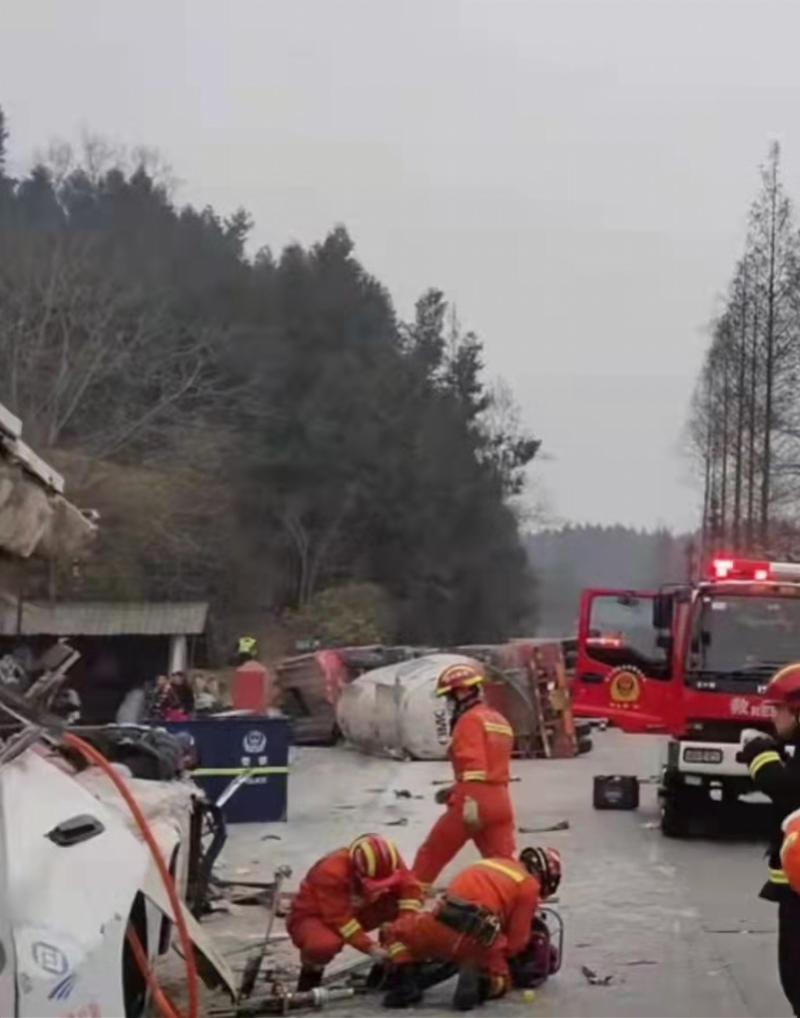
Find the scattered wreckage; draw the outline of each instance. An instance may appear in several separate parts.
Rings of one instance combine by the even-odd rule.
[[[92,1018],[111,1015],[139,1018],[152,998],[164,1014],[176,1013],[155,982],[155,962],[178,939],[186,965],[190,1015],[198,1015],[198,975],[236,995],[233,977],[185,903],[187,892],[199,898],[198,885],[211,874],[202,832],[212,809],[197,786],[182,774],[180,741],[164,733],[113,726],[96,729],[69,728],[75,705],[61,686],[79,654],[60,642],[32,670],[11,654],[0,665],[0,1014],[7,1018]],[[31,559],[77,560],[90,546],[96,530],[95,514],[82,512],[64,497],[64,479],[22,441],[22,422],[0,404],[0,580],[12,600],[20,569]],[[208,850],[221,847],[214,837]]]
[[[60,666],[33,683],[23,696],[8,686],[0,686],[0,720],[4,737],[0,750],[0,995],[0,1014],[22,1018],[58,1018],[115,1015],[140,1018],[151,998],[161,997],[153,974],[156,962],[177,939],[186,964],[190,1014],[198,1014],[198,972],[214,987],[223,986],[236,997],[235,979],[185,902],[209,866],[204,867],[202,830],[208,806],[200,789],[184,775],[182,742],[164,732],[121,726],[71,728],[47,706],[75,655],[68,651]]]

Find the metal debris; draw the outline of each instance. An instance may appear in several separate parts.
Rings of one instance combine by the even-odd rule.
[[[581,971],[589,984],[595,986],[607,986],[611,985],[613,979],[613,975],[600,976],[590,968],[585,965],[581,967]]]
[[[551,825],[532,827],[519,827],[518,832],[523,834],[548,833],[567,830],[571,828],[568,820],[563,820]]]

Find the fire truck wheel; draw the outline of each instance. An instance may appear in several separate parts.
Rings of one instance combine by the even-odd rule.
[[[691,803],[689,797],[681,790],[672,790],[663,794],[661,802],[661,830],[664,836],[672,838],[685,838],[689,833],[690,823]]]

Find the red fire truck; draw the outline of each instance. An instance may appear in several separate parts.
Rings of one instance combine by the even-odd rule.
[[[582,596],[573,698],[574,713],[586,717],[605,717],[626,732],[668,734],[660,787],[663,833],[676,837],[685,835],[691,816],[704,813],[709,797],[728,803],[753,790],[745,766],[735,761],[744,728],[769,730],[772,711],[762,700],[767,681],[781,665],[800,659],[800,564],[722,557],[712,560],[706,579],[690,584],[667,586],[658,591],[589,589]]]

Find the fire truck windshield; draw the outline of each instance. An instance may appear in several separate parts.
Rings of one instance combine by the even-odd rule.
[[[800,599],[791,597],[718,595],[708,594],[698,598],[687,661],[687,681],[691,682],[693,676],[738,680],[749,680],[762,684],[781,665],[800,659]]]

